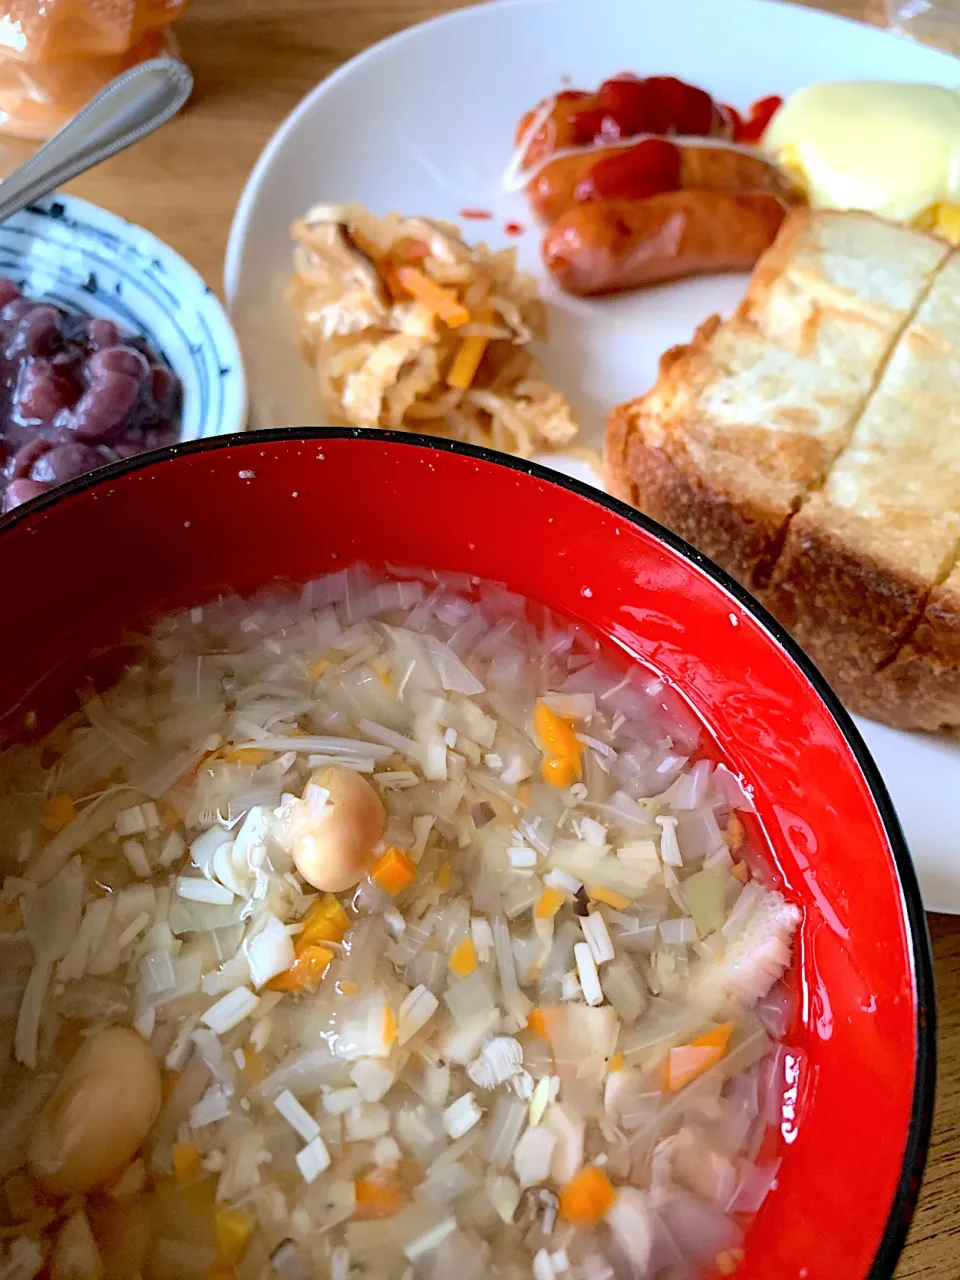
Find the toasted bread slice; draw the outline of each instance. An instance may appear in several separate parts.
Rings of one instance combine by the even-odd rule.
[[[888,664],[870,682],[859,679],[848,695],[849,705],[865,714],[895,726],[933,731],[960,728],[960,568],[955,566],[944,582],[934,587],[913,632]]]
[[[774,245],[757,265],[746,299],[728,323],[714,317],[699,328],[691,344],[665,353],[658,382],[647,395],[614,411],[607,431],[606,468],[609,488],[680,533],[749,586],[763,585],[779,554],[789,520],[810,493],[821,487],[833,462],[846,445],[880,375],[886,356],[950,250],[941,240],[855,212],[803,212],[792,213]]]
[[[960,538],[960,257],[949,257],[893,349],[881,379],[822,488],[807,501],[790,524],[783,551],[771,581],[767,602],[819,664],[832,671],[839,685],[855,689],[893,658],[918,621],[931,593],[951,575]]]

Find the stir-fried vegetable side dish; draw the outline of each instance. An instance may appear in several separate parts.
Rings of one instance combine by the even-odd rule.
[[[787,1005],[781,981],[800,911],[760,880],[747,832],[750,797],[734,774],[702,754],[699,728],[682,702],[650,671],[614,666],[592,636],[490,583],[400,570],[389,580],[353,567],[291,592],[249,602],[227,599],[160,621],[118,684],[105,694],[81,690],[82,709],[40,743],[11,749],[0,760],[4,876],[0,897],[0,1036],[3,1058],[0,1152],[0,1276],[13,1278],[191,1280],[373,1280],[669,1278],[734,1273],[743,1255],[744,1228],[777,1174],[767,1133],[779,1116]]]
[[[565,396],[548,384],[530,343],[546,336],[546,312],[532,276],[517,270],[515,249],[492,251],[483,244],[468,247],[456,227],[425,218],[392,214],[379,219],[358,205],[318,205],[293,225],[294,271],[287,293],[302,354],[314,370],[320,408],[329,424],[413,430],[488,446],[526,457],[541,449],[585,453],[573,445],[579,426]]]

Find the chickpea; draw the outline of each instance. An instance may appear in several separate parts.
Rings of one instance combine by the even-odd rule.
[[[134,1030],[122,1027],[110,1027],[90,1039],[75,1053],[40,1113],[30,1137],[27,1161],[46,1191],[63,1196],[86,1192],[119,1173],[131,1160],[156,1119],[161,1106],[161,1080],[159,1067],[148,1045]]]
[[[327,767],[313,775],[310,782],[329,791],[329,797],[320,813],[304,821],[299,827],[293,851],[293,860],[300,875],[314,888],[328,892],[340,892],[358,884],[373,862],[375,848],[382,837],[386,822],[385,808],[375,788],[359,773],[345,768]]]

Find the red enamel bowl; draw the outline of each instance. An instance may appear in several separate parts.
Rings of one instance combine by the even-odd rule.
[[[935,1058],[934,999],[929,946],[915,874],[887,793],[860,736],[815,669],[781,629],[742,589],[682,541],[630,508],[538,467],[473,448],[378,432],[308,430],[270,432],[191,443],[115,465],[0,520],[0,576],[9,605],[0,636],[0,722],[9,730],[74,683],[96,648],[148,614],[206,601],[226,586],[248,592],[278,579],[303,581],[355,560],[415,564],[492,578],[583,623],[626,654],[652,666],[683,694],[705,723],[730,764],[752,784],[775,875],[806,913],[796,949],[800,1001],[783,1088],[780,1177],[749,1231],[740,1280],[875,1280],[892,1276],[917,1193],[931,1124]]]

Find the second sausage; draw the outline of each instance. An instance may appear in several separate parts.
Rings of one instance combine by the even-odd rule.
[[[525,189],[535,214],[545,223],[551,223],[580,201],[603,199],[637,199],[676,189],[743,192],[768,191],[790,199],[791,189],[778,168],[765,159],[735,148],[713,145],[679,144],[663,139],[648,139],[626,146],[590,150],[549,161],[530,181]]]
[[[579,204],[562,216],[548,231],[543,242],[543,261],[561,288],[569,292],[585,296],[623,291],[694,275],[750,270],[775,238],[787,210],[781,201],[768,193],[733,194],[724,192],[678,191],[641,200],[596,201]]]

